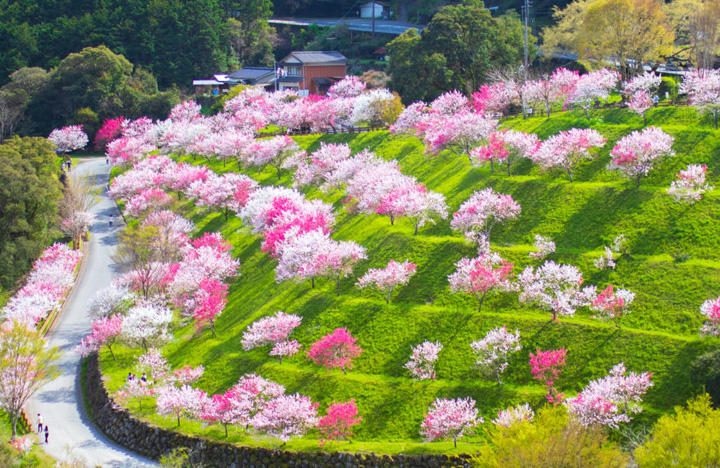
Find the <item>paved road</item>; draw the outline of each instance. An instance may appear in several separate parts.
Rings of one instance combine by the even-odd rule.
[[[345,19],[323,19],[301,18],[271,18],[268,23],[275,24],[298,26],[307,26],[311,24],[315,24],[321,26],[333,27],[342,24],[347,24],[350,30],[368,32],[372,31],[372,19],[351,18]],[[375,19],[375,32],[387,34],[399,35],[411,28],[416,28],[421,31],[425,26],[401,22],[402,21]]]
[[[111,257],[117,237],[118,213],[113,201],[108,198],[105,189],[108,178],[108,169],[102,157],[79,165],[73,172],[89,176],[102,191],[100,201],[93,209],[96,219],[90,229],[91,235],[85,266],[67,303],[65,309],[48,336],[49,345],[59,347],[64,353],[59,362],[60,376],[40,389],[28,404],[26,409],[33,425],[37,425],[36,416],[40,412],[49,428],[49,444],[43,446],[49,454],[57,459],[66,461],[77,460],[90,467],[136,467],[157,466],[155,463],[133,454],[109,441],[92,423],[85,412],[80,385],[80,356],[72,350],[89,331],[91,320],[87,313],[86,303],[95,296],[96,291],[107,286],[117,273]],[[116,215],[114,226],[109,228],[108,221],[110,215]]]

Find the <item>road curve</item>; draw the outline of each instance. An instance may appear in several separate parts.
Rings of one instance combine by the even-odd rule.
[[[117,240],[117,228],[122,222],[114,202],[106,194],[109,169],[102,157],[78,165],[73,172],[90,178],[95,187],[102,190],[98,204],[92,210],[96,218],[90,229],[91,235],[84,267],[62,313],[47,337],[49,346],[56,346],[64,353],[58,363],[60,375],[40,389],[29,402],[26,408],[31,424],[37,426],[36,415],[40,412],[49,430],[49,443],[42,445],[50,455],[59,460],[80,462],[87,466],[127,468],[158,466],[155,462],[136,455],[118,446],[105,437],[93,424],[86,413],[83,402],[80,381],[80,356],[72,350],[91,329],[91,320],[87,311],[87,303],[101,289],[109,285],[118,272],[111,257]],[[114,216],[113,228],[109,226],[109,216]]]

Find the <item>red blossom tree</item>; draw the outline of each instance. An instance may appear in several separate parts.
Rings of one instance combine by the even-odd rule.
[[[357,339],[352,336],[346,328],[337,328],[330,334],[323,337],[312,345],[307,355],[316,363],[329,369],[339,367],[346,373],[348,368],[353,366],[352,360],[361,354],[362,350],[356,343]]]

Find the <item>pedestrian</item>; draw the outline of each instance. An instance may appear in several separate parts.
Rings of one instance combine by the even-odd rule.
[[[48,444],[49,432],[48,427],[46,424],[44,430],[45,443]]]
[[[659,97],[658,95],[654,95],[653,97],[653,101],[654,107],[657,107],[659,102]]]
[[[147,381],[147,378],[145,373],[143,373],[140,380],[144,383],[148,382]]]
[[[109,163],[109,160],[107,156],[106,155],[105,160],[106,165],[110,164]]]
[[[38,413],[37,416],[38,425],[37,428],[38,433],[42,433],[43,429],[43,419],[40,413]]]

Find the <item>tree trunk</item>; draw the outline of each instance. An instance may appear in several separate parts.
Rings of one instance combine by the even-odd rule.
[[[455,448],[457,448],[457,437],[453,437],[454,445]]]
[[[636,175],[636,186],[638,187],[640,186],[641,178],[641,173],[640,173]]]
[[[113,361],[116,361],[116,358],[113,351],[111,347],[111,344],[107,343],[105,344],[110,352],[111,356],[113,359]]]
[[[145,351],[147,352],[147,343],[145,338],[142,339],[142,344]]]
[[[510,176],[511,174],[511,161],[509,157],[507,159],[507,175]]]
[[[486,293],[485,291],[479,299],[478,313],[480,313],[482,308],[482,306]]]
[[[15,439],[17,432],[17,427],[16,429],[17,423],[17,415],[13,413],[14,414],[10,414],[11,422],[11,440]]]
[[[586,106],[586,108],[584,108],[585,115],[587,120],[589,120],[589,110]]]
[[[389,215],[390,221],[392,226],[393,224],[394,226],[394,217],[393,215]]]
[[[315,279],[313,276],[311,279],[311,288],[313,288],[314,290],[315,286]]]
[[[225,433],[225,437],[228,438],[228,426],[226,422],[224,425]]]
[[[414,235],[417,235],[418,233],[419,223],[417,222],[416,221],[414,231]]]
[[[568,172],[570,182],[572,183],[573,181],[573,176],[572,171],[571,169],[567,169],[567,174]]]
[[[213,338],[216,338],[216,334],[214,326],[214,323],[211,322],[211,333]]]
[[[491,158],[490,161],[490,173],[493,174],[494,172],[494,159]]]
[[[225,221],[228,221],[229,215],[229,208],[226,208],[223,210],[224,212]]]
[[[178,427],[180,427],[180,416],[178,413],[177,416]]]
[[[500,372],[498,369],[496,372],[496,377],[498,385],[499,386],[501,386],[502,385],[500,376]]]
[[[340,279],[339,277],[336,281],[336,295],[339,296],[340,292]]]

